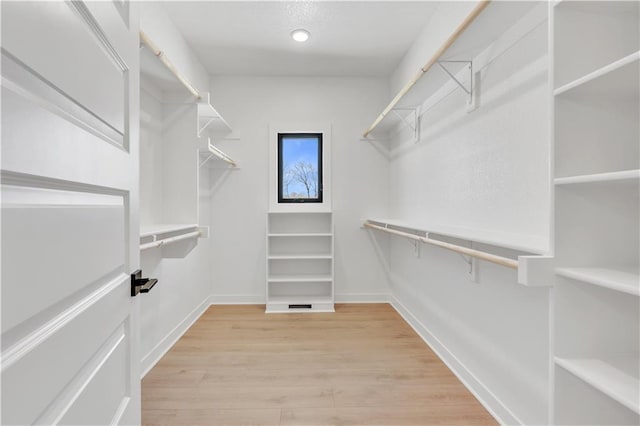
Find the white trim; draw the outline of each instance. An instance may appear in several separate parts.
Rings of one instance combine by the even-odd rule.
[[[241,305],[254,304],[258,304],[265,305],[266,303],[264,294],[260,295],[211,295],[210,297],[211,305],[232,305],[236,304]]]
[[[382,293],[345,293],[341,294],[335,294],[335,303],[391,303],[392,297],[390,294]]]
[[[332,127],[331,123],[323,122],[313,122],[309,123],[297,122],[291,123],[269,123],[269,177],[268,181],[269,207],[269,212],[332,212]],[[322,144],[322,163],[323,199],[322,203],[278,203],[278,196],[277,198],[278,186],[277,182],[278,168],[277,160],[278,133],[322,133],[323,137]]]
[[[201,316],[211,305],[211,296],[209,296],[199,305],[192,311],[175,327],[152,349],[141,359],[141,379],[145,377],[146,375],[157,363]]]
[[[502,425],[524,424],[494,393],[463,364],[433,333],[410,312],[395,296],[390,295],[391,305],[434,352],[456,376],[494,418]]]

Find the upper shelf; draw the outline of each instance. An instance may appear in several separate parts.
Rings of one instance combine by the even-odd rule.
[[[391,101],[363,134],[366,139],[374,130],[385,131],[392,127],[400,121],[410,119],[408,112],[393,114],[392,111],[412,110],[418,107],[448,81],[451,77],[455,76],[494,41],[537,5],[537,2],[508,2],[483,0],[464,18],[442,45],[417,73],[399,92]],[[440,68],[441,63],[447,70],[433,68]]]
[[[201,137],[206,129],[213,138],[221,138],[228,135],[232,130],[228,123],[224,119],[214,108],[210,103],[210,95],[207,91],[202,93],[202,99],[197,104],[197,136]]]

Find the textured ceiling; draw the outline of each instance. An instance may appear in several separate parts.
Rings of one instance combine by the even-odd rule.
[[[301,75],[384,76],[389,75],[428,21],[437,6],[438,2],[418,1],[409,2],[401,1],[300,1],[261,1],[257,2],[235,1],[219,1],[197,2],[175,1],[161,3],[171,18],[211,74],[276,75]],[[290,32],[298,27],[311,31],[311,38],[305,43],[297,43],[290,38]]]

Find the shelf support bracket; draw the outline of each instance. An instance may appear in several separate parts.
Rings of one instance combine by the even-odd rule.
[[[475,109],[475,97],[474,84],[473,61],[441,60],[437,62],[441,69],[464,91],[468,96],[468,106],[470,111]],[[455,76],[444,64],[448,64],[449,63],[462,63],[467,64],[468,76],[468,84],[466,85]]]
[[[420,119],[419,108],[395,108],[391,110],[407,127],[409,127],[413,132],[413,142],[416,143],[420,140]],[[397,111],[410,111],[411,113],[407,115],[402,115]],[[412,118],[408,121],[407,117]]]

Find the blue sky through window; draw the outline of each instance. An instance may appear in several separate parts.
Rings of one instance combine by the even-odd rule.
[[[285,198],[318,198],[318,147],[319,141],[317,136],[299,137],[301,136],[289,136],[283,135],[281,148],[282,152],[282,193]]]

